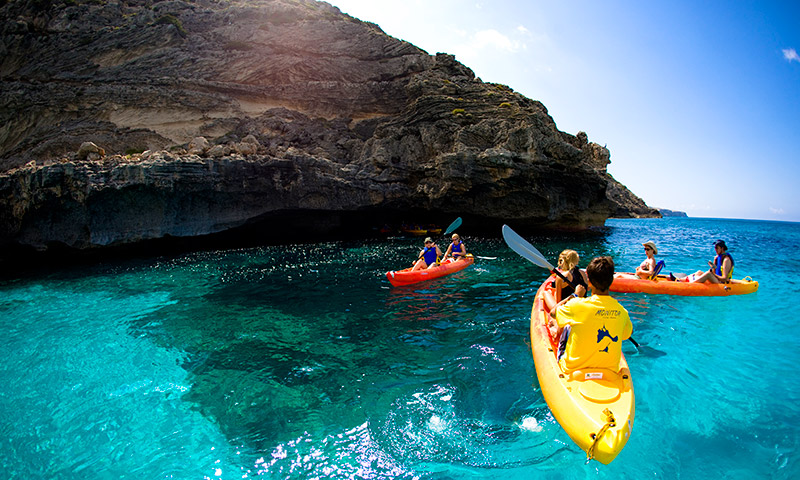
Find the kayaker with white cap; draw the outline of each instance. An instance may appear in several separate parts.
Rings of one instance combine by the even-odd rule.
[[[414,271],[432,267],[437,265],[437,259],[441,257],[442,253],[438,246],[433,241],[432,237],[427,237],[424,241],[424,247],[420,252],[418,258],[413,267],[412,271]]]

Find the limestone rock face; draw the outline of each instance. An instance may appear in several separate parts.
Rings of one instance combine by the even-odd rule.
[[[542,103],[521,96],[504,85],[484,83],[449,54],[432,55],[383,33],[378,26],[349,17],[327,3],[310,0],[189,1],[153,1],[7,0],[0,11],[0,245],[27,245],[42,249],[55,245],[83,248],[128,244],[168,236],[199,236],[281,217],[283,226],[322,232],[341,226],[413,215],[470,217],[487,226],[510,222],[521,228],[545,225],[584,226],[601,225],[608,216],[659,216],[606,173],[610,151],[590,141],[584,132],[574,136],[559,131]]]

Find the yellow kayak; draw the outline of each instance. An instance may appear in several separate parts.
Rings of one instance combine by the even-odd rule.
[[[555,306],[552,283],[555,278],[551,276],[539,289],[536,295],[531,314],[531,344],[538,379],[544,397],[553,415],[572,440],[587,453],[587,459],[594,459],[604,464],[610,463],[624,447],[631,433],[635,414],[635,403],[632,379],[624,355],[620,359],[618,372],[607,369],[588,369],[564,372],[559,365],[556,356],[558,341],[551,338],[548,327],[550,310]]]

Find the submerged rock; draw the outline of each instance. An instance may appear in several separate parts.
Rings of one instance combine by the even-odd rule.
[[[591,142],[583,131],[576,136],[559,131],[544,105],[503,85],[484,83],[449,54],[431,55],[325,3],[308,0],[259,0],[238,4],[201,0],[152,3],[134,0],[106,3],[76,1],[47,3],[9,0],[0,7],[2,56],[0,74],[0,246],[25,245],[44,250],[58,244],[80,249],[133,243],[156,238],[198,236],[261,224],[259,234],[279,236],[364,228],[396,218],[471,218],[475,227],[493,228],[509,221],[519,228],[601,225],[608,216],[659,216],[608,174],[609,149]],[[101,146],[105,151],[86,152],[84,141]]]

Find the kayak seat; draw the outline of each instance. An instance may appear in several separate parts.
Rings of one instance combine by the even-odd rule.
[[[620,397],[620,385],[614,382],[602,380],[597,381],[583,382],[579,384],[578,389],[582,396],[588,400],[599,403],[607,403],[615,401]]]
[[[595,402],[603,403],[612,402],[618,399],[621,393],[622,379],[622,375],[629,375],[628,371],[618,373],[608,369],[581,369],[573,371],[570,375],[571,379],[579,382],[578,389],[582,396],[588,400]]]
[[[664,267],[666,263],[662,260],[661,260],[657,262],[653,272],[650,276],[649,279],[651,280],[655,280],[660,272]]]

